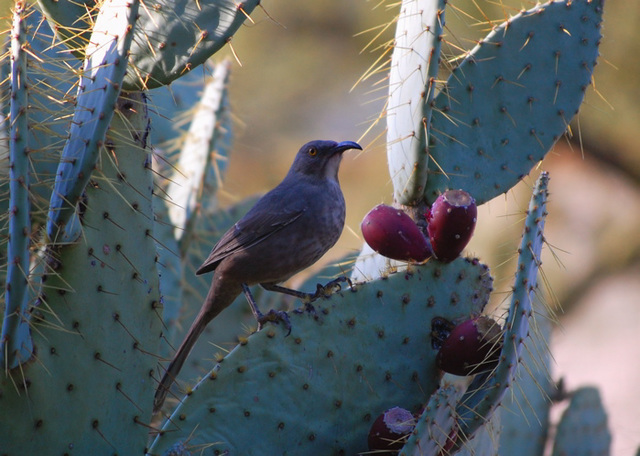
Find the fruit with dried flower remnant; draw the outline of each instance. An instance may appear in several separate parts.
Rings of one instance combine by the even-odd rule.
[[[402,449],[406,441],[407,435],[411,433],[415,426],[415,419],[412,413],[407,410],[400,407],[393,407],[382,414],[375,420],[369,432],[368,441],[369,450],[380,456],[386,456],[397,455],[398,451]]]

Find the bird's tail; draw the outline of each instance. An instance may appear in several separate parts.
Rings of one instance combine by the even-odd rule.
[[[171,362],[168,366],[159,384],[154,397],[154,403],[153,414],[157,413],[162,406],[171,386],[175,380],[196,342],[206,327],[206,323],[202,321],[200,313],[192,325],[182,343],[176,352]]]
[[[157,413],[161,408],[172,385],[193,348],[196,342],[210,321],[218,315],[223,310],[231,304],[239,292],[235,290],[227,292],[231,290],[225,290],[221,293],[212,284],[204,303],[200,311],[188,331],[186,336],[176,352],[172,360],[168,366],[157,388],[154,398],[153,414]]]

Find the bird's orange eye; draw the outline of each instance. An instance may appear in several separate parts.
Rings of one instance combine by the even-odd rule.
[[[308,150],[308,154],[313,157],[314,156],[316,156],[318,152],[316,148],[314,147],[310,147]]]

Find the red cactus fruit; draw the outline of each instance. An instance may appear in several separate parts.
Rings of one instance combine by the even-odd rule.
[[[386,257],[397,260],[421,262],[430,257],[432,252],[427,239],[415,223],[406,213],[393,207],[381,204],[373,208],[364,218],[361,224],[361,230],[368,245],[375,251]]]
[[[441,262],[450,262],[457,258],[469,241],[473,233],[477,217],[477,208],[474,199],[466,192],[462,190],[449,190],[439,196],[426,214],[429,238],[435,257]]]
[[[398,407],[393,407],[382,414],[375,420],[369,432],[368,441],[369,450],[375,453],[376,456],[396,456],[405,444],[407,435],[411,433],[415,426],[415,419],[411,412],[405,409]]]
[[[439,368],[448,373],[463,376],[474,374],[492,369],[497,365],[502,345],[502,328],[492,319],[484,315],[479,317],[467,320],[454,327],[436,355],[436,363]]]

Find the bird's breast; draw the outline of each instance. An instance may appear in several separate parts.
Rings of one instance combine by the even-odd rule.
[[[345,201],[339,186],[328,183],[311,191],[309,186],[304,191],[292,192],[289,198],[304,199],[304,211],[297,219],[262,241],[240,252],[234,254],[232,269],[247,283],[279,283],[314,264],[337,242],[343,230],[345,219]]]

